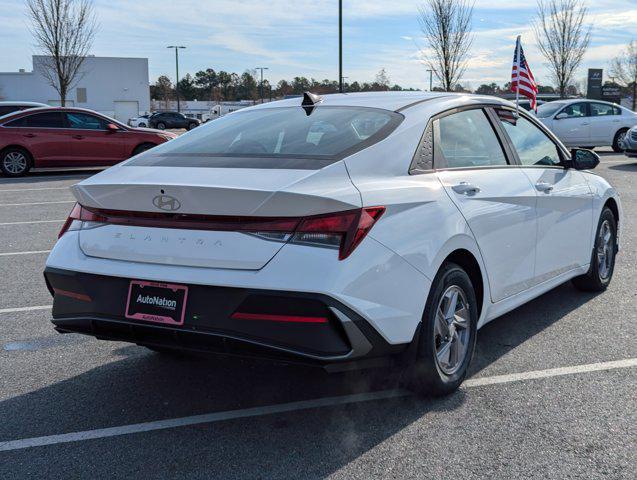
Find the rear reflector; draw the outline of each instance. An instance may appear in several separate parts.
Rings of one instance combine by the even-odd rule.
[[[298,316],[290,315],[262,314],[258,313],[252,313],[236,312],[231,315],[231,319],[244,320],[255,320],[281,322],[302,323],[328,323],[328,319],[325,317]]]
[[[339,248],[339,259],[342,260],[348,257],[360,243],[385,211],[385,207],[368,207],[340,212],[304,217],[256,217],[214,216],[191,214],[176,214],[95,209],[76,204],[59,233],[60,238],[74,225],[74,221],[109,224],[161,228],[169,228],[195,230],[230,231],[254,233],[274,239],[278,237],[285,241],[291,237],[291,242],[296,243],[326,246]]]
[[[53,290],[55,294],[55,295],[59,295],[64,296],[78,300],[88,302],[92,302],[92,301],[91,297],[85,294],[54,288]]]

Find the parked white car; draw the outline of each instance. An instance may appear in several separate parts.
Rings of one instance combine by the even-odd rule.
[[[128,120],[127,124],[132,127],[139,127],[143,128],[145,127],[149,127],[149,120],[150,114],[145,114],[138,117],[132,118]]]
[[[575,99],[571,100],[563,100],[546,103],[538,107],[537,116],[567,147],[590,147],[611,146],[616,153],[622,151],[621,143],[627,131],[637,124],[637,113],[616,104],[596,100]]]
[[[105,339],[133,342],[164,353],[187,350],[266,357],[319,365],[332,370],[379,365],[400,365],[405,384],[419,393],[441,395],[455,390],[465,377],[474,350],[477,328],[570,279],[581,289],[603,291],[612,279],[622,217],[618,194],[603,178],[588,171],[600,161],[589,149],[570,152],[532,116],[522,110],[516,119],[513,103],[489,97],[413,91],[319,96],[313,95],[256,106],[223,117],[87,179],[71,188],[77,201],[46,263],[45,277],[53,297],[53,322],[57,331],[83,333]]]
[[[28,109],[46,107],[50,106],[49,105],[37,102],[23,101],[0,101],[0,116],[8,115],[9,114]]]

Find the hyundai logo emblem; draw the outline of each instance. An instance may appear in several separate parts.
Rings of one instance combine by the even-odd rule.
[[[169,195],[158,195],[153,198],[153,205],[160,209],[167,211],[176,211],[181,207],[181,203],[176,198]]]

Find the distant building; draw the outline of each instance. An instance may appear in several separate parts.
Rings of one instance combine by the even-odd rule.
[[[130,118],[138,116],[142,112],[150,112],[150,98],[148,64],[148,58],[138,58],[98,57],[88,56],[83,63],[76,83],[68,93],[66,105],[91,109],[125,122]],[[54,106],[60,105],[59,96],[55,90],[40,73],[47,56],[32,56],[33,71],[0,72],[0,100],[19,101],[32,101],[44,103]]]
[[[186,116],[204,121],[224,115],[233,111],[254,105],[256,102],[252,100],[230,101],[214,102],[216,101],[204,101],[190,100],[192,101],[180,100],[180,112]],[[166,101],[153,99],[151,102],[151,111],[177,111],[177,104],[176,100],[172,100]]]

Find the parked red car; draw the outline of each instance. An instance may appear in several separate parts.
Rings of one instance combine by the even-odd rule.
[[[46,107],[27,110],[0,117],[0,169],[6,176],[23,176],[33,167],[68,167],[107,166],[115,164],[155,146],[176,137],[175,134],[148,129],[129,127],[115,120],[90,110],[76,108]]]

